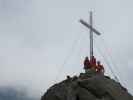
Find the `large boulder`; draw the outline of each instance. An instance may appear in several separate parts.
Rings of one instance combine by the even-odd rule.
[[[120,83],[115,81],[115,80],[109,78],[109,77],[102,75],[104,74],[99,74],[91,72],[87,72],[89,73],[82,73],[77,77],[75,76],[71,78],[69,77],[65,80],[59,83],[54,85],[50,88],[47,91],[42,97],[41,100],[133,100],[133,98],[128,92]]]

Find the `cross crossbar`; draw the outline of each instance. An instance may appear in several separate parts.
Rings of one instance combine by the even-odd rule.
[[[91,27],[91,25],[90,25],[86,22],[84,20],[80,19],[80,23],[82,24],[93,31],[95,33],[98,35],[100,35],[102,34],[95,29],[96,28]]]
[[[101,35],[100,31],[99,33],[94,27],[93,29],[93,21],[92,16],[92,12],[90,12],[90,24],[89,24],[83,20],[81,19],[80,18],[80,23],[87,27],[89,30],[90,28],[90,59],[93,59],[93,32],[98,35]]]

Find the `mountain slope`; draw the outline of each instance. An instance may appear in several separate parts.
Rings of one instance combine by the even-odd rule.
[[[41,100],[133,100],[133,98],[124,87],[121,86],[121,84],[108,77],[101,74],[99,74],[89,71],[91,72],[85,73],[81,73],[80,76],[77,77],[75,76],[71,78],[69,77],[65,80],[57,84],[56,84],[47,90],[47,92],[42,96]]]

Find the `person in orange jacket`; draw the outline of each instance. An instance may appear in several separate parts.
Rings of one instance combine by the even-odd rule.
[[[96,71],[99,73],[104,73],[105,71],[103,65],[102,66],[99,60],[97,63]]]

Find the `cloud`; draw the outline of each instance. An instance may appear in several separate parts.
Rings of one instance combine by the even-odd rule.
[[[29,96],[26,90],[14,88],[15,87],[0,87],[0,99],[3,100],[37,100],[37,98],[33,96],[31,97]]]
[[[2,13],[3,14],[19,14],[26,11],[27,10],[28,10],[29,5],[30,7],[31,0],[0,0],[0,4],[2,4],[0,6],[1,10],[0,10]]]

